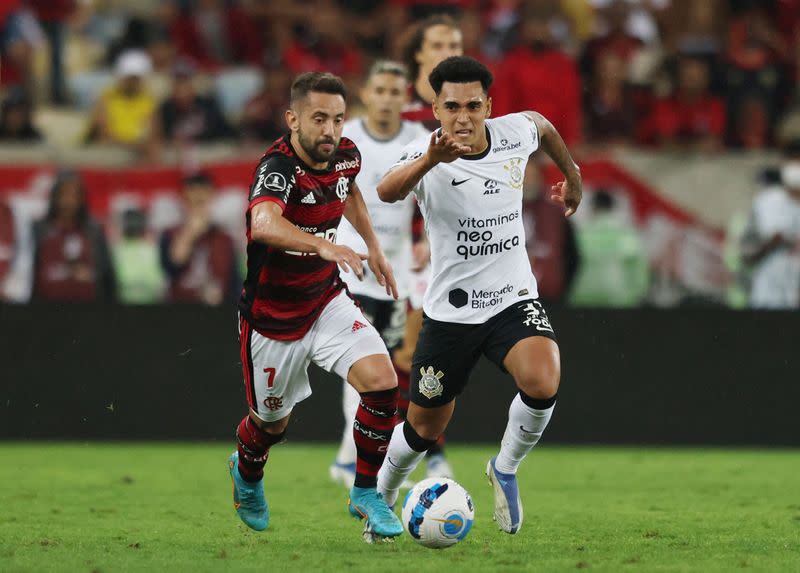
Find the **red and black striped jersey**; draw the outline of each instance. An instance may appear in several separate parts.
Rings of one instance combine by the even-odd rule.
[[[434,116],[431,103],[424,101],[412,84],[409,89],[409,100],[401,113],[401,117],[406,120],[422,123],[425,127],[431,131],[437,130],[440,126],[439,120]]]
[[[305,164],[297,155],[287,134],[272,145],[262,158],[255,172],[246,215],[247,233],[247,273],[239,305],[240,312],[256,331],[266,337],[279,340],[297,340],[305,335],[324,308],[344,287],[336,264],[322,259],[316,254],[286,251],[251,240],[251,209],[262,201],[272,201],[283,207],[283,217],[303,231],[335,242],[336,234],[350,189],[361,166],[361,156],[355,144],[347,138],[341,138],[336,154],[326,170],[316,170]]]

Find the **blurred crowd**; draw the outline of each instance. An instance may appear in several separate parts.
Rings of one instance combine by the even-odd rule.
[[[640,146],[686,146],[707,152],[724,147],[753,149],[779,144],[781,127],[796,110],[800,13],[800,0],[323,0],[143,0],[135,3],[118,0],[5,0],[0,3],[0,46],[3,62],[0,85],[4,94],[0,134],[3,139],[29,142],[49,137],[49,125],[37,125],[35,110],[42,106],[58,106],[85,114],[85,124],[71,144],[96,142],[134,148],[147,160],[157,161],[159,145],[226,140],[267,141],[282,131],[287,87],[293,75],[306,70],[328,70],[341,76],[355,89],[375,57],[404,58],[414,68],[414,54],[403,54],[414,21],[435,12],[450,12],[462,30],[464,51],[488,63],[497,77],[493,92],[496,114],[533,107],[552,119],[569,144],[634,144]],[[357,90],[352,88],[353,104],[357,109]]]
[[[285,131],[284,115],[292,78],[301,71],[324,70],[340,75],[349,87],[349,115],[360,114],[359,87],[371,62],[388,57],[404,62],[413,73],[430,65],[424,58],[451,54],[454,47],[424,37],[425,50],[412,50],[415,23],[433,14],[448,14],[460,29],[459,48],[486,63],[494,74],[493,115],[533,108],[549,118],[578,156],[615,145],[710,154],[725,150],[783,148],[785,163],[765,184],[751,211],[730,224],[726,262],[733,306],[800,308],[800,91],[800,0],[138,0],[0,0],[0,145],[49,145],[130,150],[133,159],[145,166],[162,163],[165,149],[184,150],[215,143],[261,149]],[[132,303],[179,301],[218,304],[235,298],[241,281],[243,253],[240,230],[221,227],[213,216],[214,181],[202,172],[186,176],[181,184],[182,220],[155,232],[145,210],[133,208],[120,212],[112,241],[87,211],[85,187],[77,172],[63,171],[54,182],[46,215],[33,226],[28,296],[32,300],[111,300]],[[544,197],[540,172],[532,161],[526,177],[524,212],[530,256],[545,300],[586,305],[639,306],[654,290],[652,261],[621,194],[611,189],[591,189],[576,225],[566,221]],[[0,196],[0,284],[9,270],[21,234],[9,209]]]

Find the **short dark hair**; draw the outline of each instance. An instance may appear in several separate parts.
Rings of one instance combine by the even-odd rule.
[[[347,98],[346,89],[342,79],[335,75],[327,72],[306,72],[296,77],[291,86],[291,104],[295,104],[299,100],[304,98],[308,93],[317,92],[332,94],[339,94],[346,100]]]
[[[459,30],[457,23],[452,17],[446,14],[433,14],[423,20],[417,25],[408,41],[404,46],[402,53],[402,59],[408,68],[409,72],[410,81],[415,82],[418,78],[420,70],[419,64],[416,60],[416,55],[422,47],[427,30],[436,26],[446,26],[454,30]]]
[[[182,188],[185,189],[194,186],[201,186],[214,187],[214,180],[205,172],[202,171],[189,174],[183,177],[182,182]]]
[[[485,92],[487,92],[493,81],[493,76],[486,66],[474,58],[467,56],[451,56],[440,63],[434,68],[429,76],[429,82],[435,93],[439,95],[441,91],[443,83],[447,82],[458,83],[468,83],[478,81],[480,82]]]

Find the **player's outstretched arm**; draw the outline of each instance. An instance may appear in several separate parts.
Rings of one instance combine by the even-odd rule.
[[[470,152],[471,148],[457,143],[450,134],[444,133],[439,130],[432,133],[427,151],[419,157],[408,162],[394,167],[385,175],[378,185],[377,190],[380,199],[385,202],[392,203],[403,199],[414,189],[425,174],[436,165],[440,163],[448,163]]]
[[[551,122],[539,113],[526,110],[525,115],[535,124],[539,133],[541,147],[553,161],[565,177],[565,180],[551,187],[551,199],[565,206],[566,210],[565,216],[570,217],[577,210],[582,198],[582,181],[579,167],[572,158],[562,138]]]
[[[391,266],[386,258],[379,241],[373,229],[370,216],[362,194],[356,183],[352,182],[343,214],[364,240],[368,250],[368,264],[379,284],[385,288],[387,294],[397,300],[398,296],[396,283]]]
[[[273,201],[264,201],[253,206],[251,210],[251,239],[285,251],[299,252],[316,254],[325,260],[337,263],[344,272],[348,272],[352,269],[359,279],[363,278],[363,265],[362,261],[367,259],[366,255],[356,253],[348,247],[341,245],[336,245],[325,239],[302,231],[283,217],[281,205]]]

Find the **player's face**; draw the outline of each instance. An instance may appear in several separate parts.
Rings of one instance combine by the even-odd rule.
[[[463,54],[463,44],[461,31],[445,25],[437,25],[426,29],[420,50],[416,53],[416,60],[420,67],[420,74],[426,77],[433,69],[437,65],[446,58]]]
[[[458,143],[469,146],[478,151],[485,139],[485,121],[491,114],[491,101],[479,81],[467,83],[460,83],[444,82],[441,91],[434,100],[433,109],[435,117],[440,121],[443,131],[452,135]]]
[[[286,114],[287,123],[296,136],[304,152],[317,164],[327,163],[335,155],[342,133],[345,111],[345,101],[341,95],[316,92],[311,92],[296,105],[296,109],[289,109]]]
[[[379,122],[391,122],[398,121],[407,96],[405,78],[393,74],[383,73],[373,75],[369,80],[362,91],[362,100],[366,106],[368,115],[371,120]]]

